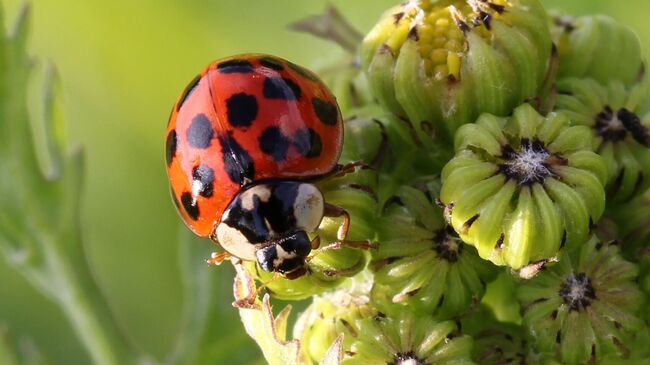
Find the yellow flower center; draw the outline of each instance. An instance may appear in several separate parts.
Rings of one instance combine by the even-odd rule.
[[[452,77],[456,80],[460,79],[460,71],[462,59],[467,51],[467,42],[466,33],[470,31],[475,32],[485,39],[489,39],[492,19],[497,19],[510,6],[507,0],[411,0],[401,6],[400,10],[394,14],[396,29],[385,43],[393,50],[399,50],[411,32],[415,29],[417,33],[420,55],[424,59],[425,67],[429,75],[439,79]]]

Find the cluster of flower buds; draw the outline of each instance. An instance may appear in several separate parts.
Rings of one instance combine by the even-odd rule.
[[[650,106],[640,43],[632,31],[607,16],[549,16],[538,0],[408,0],[386,11],[360,43],[341,72],[327,74],[345,109],[345,139],[341,162],[363,162],[364,169],[319,185],[327,199],[349,210],[352,220],[350,238],[372,242],[366,249],[313,250],[307,275],[297,280],[271,280],[266,287],[282,300],[315,297],[294,328],[305,363],[322,361],[328,364],[579,364],[609,361],[649,361],[650,313],[643,301],[650,299],[650,183]],[[334,237],[337,226],[326,220],[321,226],[321,237]],[[262,272],[261,283],[272,278]]]

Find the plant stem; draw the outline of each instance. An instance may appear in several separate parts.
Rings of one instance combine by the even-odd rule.
[[[45,240],[44,244],[46,265],[51,276],[49,281],[55,284],[55,288],[41,288],[55,300],[69,320],[73,329],[91,357],[93,364],[102,365],[128,365],[137,363],[137,357],[131,346],[121,332],[100,289],[94,280],[91,271],[83,254],[82,245],[76,233],[75,244],[79,246],[78,254],[82,257],[72,257],[60,250],[61,242]]]

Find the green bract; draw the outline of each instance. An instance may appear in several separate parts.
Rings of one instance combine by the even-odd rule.
[[[639,83],[627,88],[622,81],[610,81],[605,87],[592,79],[580,79],[570,78],[559,81],[557,86],[558,92],[556,110],[565,113],[574,124],[587,126],[591,129],[596,151],[603,157],[608,168],[607,193],[612,202],[626,201],[644,192],[650,185],[650,113],[640,114],[639,106],[647,97],[647,84]]]
[[[636,35],[627,27],[618,23],[610,17],[601,15],[574,17],[559,16],[555,18],[555,26],[552,30],[554,40],[557,45],[560,58],[560,65],[558,73],[559,78],[569,77],[592,78],[602,83],[606,83],[612,80],[618,80],[626,84],[631,84],[642,75],[644,69],[642,59],[640,43]]]
[[[559,262],[521,286],[518,291],[518,297],[524,309],[524,324],[539,351],[553,354],[557,353],[563,364],[583,364],[589,361],[597,361],[607,354],[629,355],[628,345],[635,332],[643,327],[643,322],[637,317],[639,308],[643,301],[643,295],[633,281],[638,273],[638,268],[633,264],[622,259],[618,252],[618,247],[609,243],[600,242],[597,238],[593,237],[577,250],[561,255]]]
[[[381,300],[405,304],[410,310],[436,314],[436,318],[449,318],[463,313],[471,303],[479,301],[485,291],[486,283],[494,278],[495,270],[491,264],[479,258],[474,248],[465,245],[451,227],[444,221],[441,209],[433,204],[431,195],[411,187],[403,186],[384,208],[384,213],[379,223],[379,249],[373,253],[371,267],[375,273],[373,296],[376,300]]]
[[[340,364],[344,365],[427,364],[434,364],[438,365],[451,364],[458,365],[473,364],[471,359],[472,343],[471,337],[462,335],[454,322],[450,321],[444,321],[440,322],[428,315],[416,315],[407,309],[400,309],[389,313],[379,312],[374,316],[357,319],[350,324],[350,330],[356,334],[350,347],[345,352],[346,356]]]
[[[372,91],[382,105],[397,115],[408,118],[420,135],[427,139],[449,137],[460,125],[473,121],[482,111],[505,116],[516,106],[528,98],[537,96],[546,74],[551,48],[550,32],[546,24],[547,14],[538,0],[493,0],[489,1],[461,0],[410,0],[387,11],[364,39],[361,50],[361,60]]]
[[[603,186],[608,174],[602,158],[592,151],[591,131],[586,126],[571,126],[565,115],[551,113],[546,118],[541,116],[527,103],[514,110],[511,118],[501,118],[485,113],[473,124],[466,124],[457,131],[455,142],[457,155],[443,168],[440,200],[446,205],[446,217],[464,241],[477,247],[480,256],[498,265],[507,265],[517,270],[530,263],[552,258],[564,244],[572,248],[586,241],[591,224],[599,219],[605,207],[605,194]]]

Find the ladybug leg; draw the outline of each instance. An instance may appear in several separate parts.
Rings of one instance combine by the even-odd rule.
[[[346,240],[348,234],[350,222],[350,217],[348,212],[344,208],[331,204],[325,203],[324,210],[324,216],[329,217],[343,217],[343,222],[339,227],[337,231],[337,239],[341,241]]]
[[[211,258],[206,260],[209,266],[210,265],[219,265],[224,261],[228,259],[233,256],[230,253],[226,252],[216,253],[218,252],[214,252],[211,254]]]
[[[357,168],[362,169],[373,169],[372,166],[363,161],[354,161],[344,165],[338,164],[330,171],[322,175],[315,177],[307,179],[307,181],[319,181],[325,179],[340,177],[356,171]]]
[[[327,177],[333,178],[335,177],[339,177],[355,172],[357,168],[362,169],[373,169],[372,166],[363,161],[355,161],[342,165],[338,164],[332,172]]]
[[[319,248],[321,243],[320,238],[321,237],[317,236],[311,241],[310,246],[312,250],[314,250]]]
[[[343,221],[337,231],[337,241],[321,248],[321,250],[338,249],[346,247],[361,249],[368,249],[375,248],[375,245],[368,240],[349,240],[347,239],[350,223],[350,217],[348,212],[344,208],[331,204],[325,203],[324,216],[331,217],[342,217]]]

